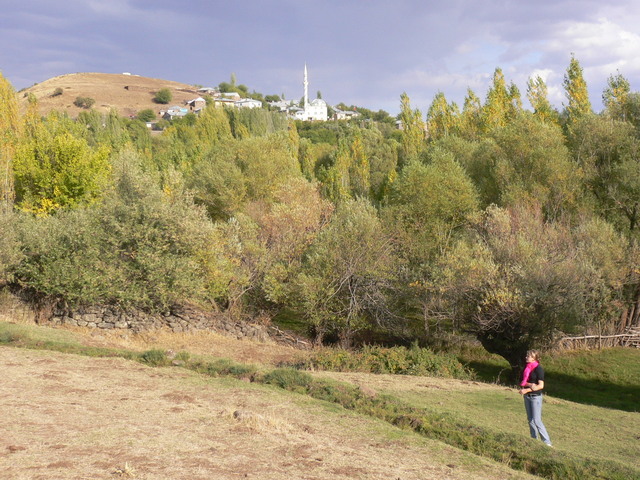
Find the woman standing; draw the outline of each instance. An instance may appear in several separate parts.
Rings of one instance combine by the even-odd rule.
[[[523,377],[519,393],[523,395],[531,436],[533,438],[540,438],[546,445],[551,446],[551,442],[546,429],[542,421],[542,405],[544,385],[544,370],[539,363],[540,353],[536,350],[529,350],[526,355],[526,359],[527,365],[523,373]]]

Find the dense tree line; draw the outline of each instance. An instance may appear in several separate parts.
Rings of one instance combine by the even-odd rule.
[[[474,334],[489,351],[502,355],[516,367],[528,348],[549,346],[557,335],[572,332],[616,332],[637,321],[640,307],[637,246],[640,191],[640,97],[620,74],[610,76],[603,98],[604,112],[593,113],[579,62],[573,57],[565,74],[566,107],[559,112],[549,103],[545,82],[539,77],[529,80],[526,94],[533,110],[524,109],[520,90],[497,68],[484,101],[469,89],[461,109],[439,91],[425,115],[413,108],[406,93],[400,97],[402,130],[397,130],[385,115],[371,113],[359,122],[293,123],[273,111],[208,108],[199,116],[170,123],[160,135],[151,136],[143,122],[88,110],[73,119],[56,112],[40,118],[34,98],[25,114],[20,115],[12,85],[0,77],[0,282],[47,302],[102,303],[161,311],[186,301],[239,318],[285,314],[303,321],[319,343],[333,338],[345,346],[374,339],[431,342],[464,332]]]

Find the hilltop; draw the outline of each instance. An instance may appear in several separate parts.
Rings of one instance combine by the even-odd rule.
[[[40,113],[44,115],[53,110],[66,112],[72,117],[76,117],[83,109],[74,105],[74,100],[78,97],[88,97],[95,100],[94,109],[105,113],[115,108],[121,116],[128,116],[135,115],[143,109],[151,109],[157,113],[168,106],[176,104],[181,105],[199,95],[195,86],[177,82],[126,74],[88,73],[75,73],[58,76],[34,85],[19,92],[19,99],[22,109],[26,109],[29,94],[33,94],[37,98]],[[161,105],[152,101],[155,95],[161,88],[168,88],[172,93],[173,97],[169,105]],[[55,89],[62,89],[62,95],[54,95]]]

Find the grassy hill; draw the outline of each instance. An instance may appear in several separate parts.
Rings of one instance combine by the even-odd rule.
[[[37,98],[40,113],[44,115],[53,110],[67,112],[71,117],[75,117],[84,109],[77,107],[73,103],[77,97],[88,97],[95,100],[94,109],[101,112],[108,112],[112,109],[116,109],[121,116],[136,115],[140,110],[151,109],[156,112],[168,106],[176,104],[181,105],[185,102],[199,96],[196,87],[182,83],[133,75],[96,73],[77,73],[58,76],[34,85],[19,92],[19,100],[24,111],[28,103],[28,95],[33,94]],[[154,103],[153,98],[161,88],[168,88],[172,93],[172,101],[167,105],[161,105]],[[61,89],[63,93],[59,95],[53,95],[57,89]]]
[[[495,479],[539,478],[518,470],[539,471],[542,478],[625,479],[640,478],[640,470],[637,464],[640,414],[579,404],[547,396],[544,418],[557,448],[551,450],[530,439],[521,398],[511,388],[472,381],[425,377],[274,370],[274,365],[306,353],[278,345],[234,340],[208,332],[180,334],[159,331],[142,334],[74,328],[56,329],[25,323],[0,322],[0,359],[5,379],[0,385],[1,430],[7,432],[0,447],[0,468],[12,478],[35,478],[36,474],[54,478],[248,478]],[[167,363],[157,349],[188,350],[176,367],[150,367]],[[527,462],[541,460],[537,466]]]

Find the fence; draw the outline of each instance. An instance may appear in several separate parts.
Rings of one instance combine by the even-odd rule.
[[[629,327],[624,333],[615,335],[591,335],[568,337],[564,337],[558,341],[558,348],[563,349],[590,348],[603,348],[619,346],[640,348],[640,327]]]

